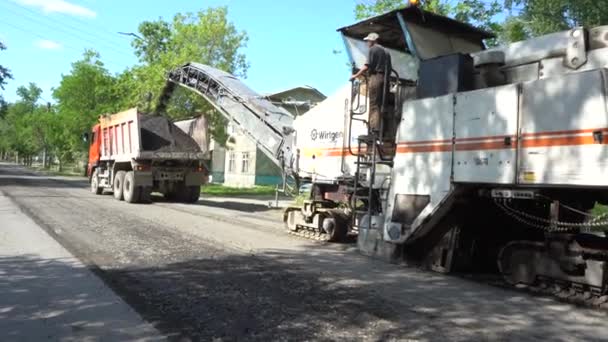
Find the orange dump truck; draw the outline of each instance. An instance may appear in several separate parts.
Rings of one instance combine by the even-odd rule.
[[[161,193],[169,200],[191,203],[198,202],[201,186],[208,180],[208,171],[204,165],[204,154],[197,143],[165,117],[142,115],[134,108],[123,112],[100,117],[99,123],[93,126],[90,137],[89,159],[87,173],[90,179],[91,191],[96,194],[101,194],[106,190],[113,191],[115,198],[131,203],[150,203],[152,191]]]

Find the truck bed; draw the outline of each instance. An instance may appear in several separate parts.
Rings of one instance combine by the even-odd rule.
[[[152,159],[156,158],[173,159],[202,159],[204,156],[195,140],[172,123],[169,119],[159,116],[146,116],[140,115],[141,147],[139,157],[143,159]]]
[[[196,142],[176,126],[167,118],[159,116],[147,116],[140,113],[134,108],[123,112],[100,118],[102,139],[101,146],[101,160],[110,160],[126,162],[135,159],[180,159],[195,160],[204,158],[204,154]]]

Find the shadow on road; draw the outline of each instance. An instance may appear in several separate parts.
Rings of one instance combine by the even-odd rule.
[[[486,290],[477,291],[459,281],[453,281],[448,277],[418,272],[414,275],[395,274],[389,277],[381,264],[375,271],[362,267],[359,271],[368,273],[363,282],[357,267],[344,267],[345,255],[319,249],[313,258],[306,254],[278,251],[266,253],[264,257],[253,257],[236,255],[172,263],[161,267],[121,269],[107,272],[114,284],[149,321],[165,322],[158,326],[167,333],[196,340],[224,339],[269,341],[274,340],[429,340],[433,341],[464,340],[558,340],[564,339],[564,310],[546,310],[554,301],[550,299],[536,299],[529,301],[527,296],[511,291],[490,296]],[[596,323],[585,324],[577,321],[576,330],[565,330],[583,340],[598,338],[597,319],[605,319],[604,313],[590,312]],[[381,291],[387,286],[397,289],[404,297],[389,301],[390,295]],[[341,267],[348,270],[340,276],[330,271]],[[403,300],[412,304],[404,307]]]
[[[191,205],[196,205],[208,207],[213,208],[217,208],[233,210],[253,213],[260,212],[264,212],[282,210],[270,206],[267,204],[256,203],[236,201],[214,199],[210,200],[205,198],[203,193],[201,198],[195,203],[191,203]],[[153,194],[152,198],[153,202],[158,203],[175,203],[167,199],[160,194]],[[273,203],[275,201],[267,201]]]
[[[223,200],[220,201],[216,200],[212,200],[200,199],[196,204],[201,205],[208,207],[214,207],[233,210],[249,212],[257,212],[274,211],[279,210],[271,207],[267,204],[249,203],[235,201]],[[272,200],[268,202],[273,202]]]
[[[86,188],[90,185],[85,178],[71,177],[48,176],[25,168],[17,165],[12,164],[0,163],[0,186],[7,186],[16,185],[28,187],[66,188]]]
[[[17,257],[0,257],[0,332],[3,341],[81,340],[129,340],[144,339],[157,340],[153,330],[143,326],[135,326],[123,321],[123,312],[117,310],[116,305],[110,298],[116,298],[101,295],[102,288],[81,290],[78,284],[89,281],[92,275],[68,260],[54,259],[41,259],[31,254]]]

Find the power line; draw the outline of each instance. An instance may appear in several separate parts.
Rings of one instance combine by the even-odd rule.
[[[11,27],[15,29],[41,39],[47,39],[47,37],[45,37],[36,32],[30,31],[32,30],[23,29],[25,28],[16,25],[8,21],[4,18],[2,18],[2,23]],[[113,60],[104,58],[102,62],[107,65],[108,63],[106,62],[108,62],[118,69],[120,65],[125,63],[120,63]],[[70,45],[62,45],[62,47],[81,53],[83,52],[83,49],[81,49],[74,47]]]
[[[47,16],[43,16],[39,13],[27,7],[13,2],[7,3],[37,16],[39,16],[48,20],[55,22],[57,22]],[[106,29],[96,25],[91,22],[86,22],[81,20],[77,20],[86,27],[90,28],[93,27],[101,28],[104,34],[110,33]],[[107,42],[114,44],[114,40],[112,39],[107,40],[107,39],[91,32],[85,32],[88,34],[99,39],[105,40]],[[81,27],[75,27],[64,22],[59,22],[59,24],[69,27],[79,32],[83,31]],[[74,17],[70,16],[63,15],[67,18],[75,19]],[[110,36],[114,36],[113,32]]]
[[[100,44],[122,54],[126,54],[127,53],[122,46],[116,45],[114,41],[110,41],[97,35],[95,35],[81,29],[65,23],[56,21],[48,17],[44,17],[34,11],[14,3],[14,5],[36,16],[36,18],[31,17],[7,8],[6,10],[22,17],[27,20],[47,27],[54,30],[63,32],[94,46],[100,45]],[[44,19],[52,23],[51,25],[47,22],[39,20]],[[64,29],[66,28],[71,29],[71,31]],[[97,42],[93,42],[91,39],[95,40]]]

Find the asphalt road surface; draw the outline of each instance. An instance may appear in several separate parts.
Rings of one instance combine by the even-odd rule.
[[[0,163],[0,191],[14,202],[39,225],[91,269],[143,318],[171,340],[179,341],[218,340],[344,340],[519,341],[551,340],[555,341],[608,340],[607,313],[580,308],[551,299],[498,288],[457,278],[371,260],[357,254],[352,244],[317,244],[281,232],[280,213],[261,205],[212,201],[202,198],[197,205],[162,203],[134,205],[116,201],[111,195],[95,196],[88,191],[86,181],[37,175],[15,166]]]

